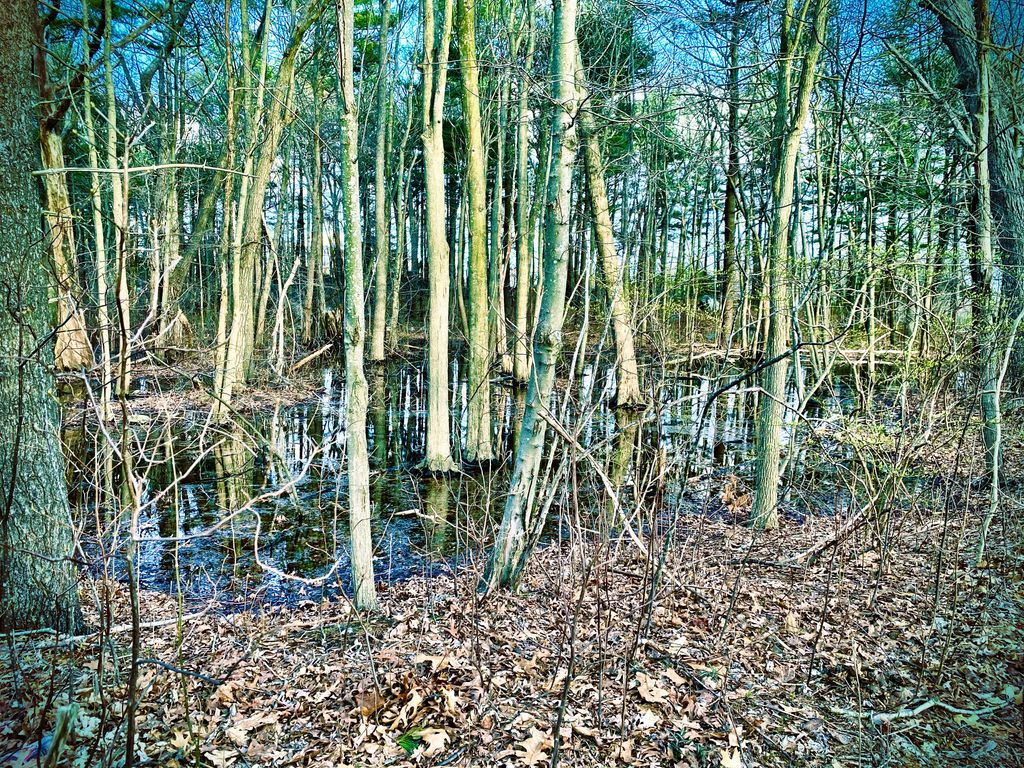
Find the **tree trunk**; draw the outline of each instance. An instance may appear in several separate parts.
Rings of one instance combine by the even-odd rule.
[[[424,59],[423,64],[423,154],[426,200],[429,299],[427,336],[428,404],[425,467],[432,472],[447,472],[456,468],[451,453],[451,431],[448,398],[449,371],[448,355],[450,290],[449,249],[446,224],[444,153],[442,119],[455,0],[443,0],[443,21],[440,45],[435,55],[434,0],[423,0]]]
[[[324,241],[323,184],[322,143],[319,137],[314,143],[313,179],[311,179],[310,202],[311,227],[310,240],[308,248],[315,265],[315,299],[313,312],[316,326],[322,330],[323,319],[327,311],[325,279]]]
[[[355,607],[371,611],[377,607],[373,570],[369,484],[369,463],[366,426],[368,391],[363,362],[365,331],[363,265],[358,157],[358,122],[353,77],[354,41],[354,21],[353,0],[338,0],[338,72],[342,102],[342,190],[345,226],[345,310],[346,424],[349,506],[351,539],[351,567]]]
[[[529,114],[527,79],[521,78],[518,85],[517,141],[515,214],[516,218],[516,256],[515,333],[513,363],[513,380],[522,385],[528,381],[530,368],[529,348],[530,344],[529,321],[530,279],[532,268],[532,251],[531,242],[533,232],[530,214],[528,170],[529,152]],[[532,70],[535,43],[531,3],[526,21],[528,38],[525,67],[526,71]]]
[[[993,245],[992,208],[992,188],[990,176],[990,154],[991,66],[990,62],[991,22],[988,0],[975,0],[977,82],[978,90],[973,124],[975,129],[975,187],[977,202],[977,236],[976,247],[980,281],[974,286],[980,311],[978,326],[979,335],[981,408],[983,420],[983,437],[990,483],[989,509],[984,516],[978,544],[977,558],[979,563],[983,558],[988,528],[999,506],[1002,429],[1001,420],[1001,360],[998,330],[999,284],[994,275],[995,256]]]
[[[789,356],[784,354],[791,342],[789,251],[790,228],[794,203],[795,174],[800,142],[817,79],[817,65],[828,18],[829,0],[814,0],[814,23],[810,28],[798,26],[808,38],[805,51],[801,52],[799,34],[796,41],[791,38],[790,29],[793,12],[793,0],[787,0],[782,16],[775,126],[777,146],[773,172],[770,242],[766,274],[770,315],[768,332],[763,355],[765,361],[779,359],[765,368],[761,383],[762,391],[757,432],[757,464],[753,522],[756,527],[773,528],[778,526],[779,463],[784,411],[785,386],[789,365]],[[794,54],[801,65],[794,110],[790,103]]]
[[[728,121],[726,134],[728,159],[727,163],[723,223],[724,235],[721,289],[722,313],[722,326],[719,333],[719,345],[725,347],[730,346],[735,322],[735,313],[739,290],[739,274],[736,257],[736,226],[738,202],[738,185],[740,170],[739,130],[739,43],[741,27],[741,4],[737,1],[734,8],[729,41],[729,65],[727,91],[728,101]]]
[[[412,126],[411,90],[410,97],[407,101],[407,115],[406,124],[398,155],[398,165],[394,180],[394,202],[396,237],[396,245],[393,255],[392,267],[389,271],[391,283],[388,312],[389,319],[386,335],[386,345],[393,349],[397,347],[401,286],[406,262],[407,218],[409,187],[409,179],[406,173],[406,150]]]
[[[488,561],[481,586],[484,590],[515,587],[543,526],[543,518],[534,502],[547,425],[545,418],[554,384],[557,361],[562,341],[569,253],[571,190],[574,161],[578,150],[576,76],[576,0],[554,0],[553,54],[556,58],[552,87],[552,171],[548,184],[544,252],[544,286],[540,319],[534,344],[534,371],[529,384],[510,488],[500,528]]]
[[[100,179],[98,143],[94,126],[92,100],[91,83],[88,73],[90,68],[86,67],[83,88],[83,121],[86,134],[88,162],[91,169],[90,178],[91,185],[90,196],[95,247],[97,326],[100,339],[101,373],[99,418],[104,421],[110,417],[112,374],[111,366],[112,350],[110,334],[109,311],[108,261],[102,211],[101,183]],[[89,22],[89,3],[84,3],[83,8],[83,33],[88,36]]]
[[[593,228],[599,251],[602,274],[609,300],[613,334],[616,348],[616,386],[615,401],[617,406],[627,408],[639,406],[642,401],[636,356],[631,304],[628,289],[622,276],[610,213],[599,141],[592,113],[584,107],[580,115],[584,146],[584,156],[587,179],[587,195],[593,223]],[[583,103],[588,102],[584,81],[583,63],[577,50],[576,66],[578,71],[579,100]]]
[[[125,396],[129,393],[131,372],[130,317],[130,300],[128,282],[128,173],[119,168],[116,99],[113,81],[112,36],[112,0],[105,0],[104,57],[105,66],[107,138],[107,163],[110,174],[111,192],[111,208],[115,249],[116,295],[115,305],[118,331],[118,368],[116,378],[116,395]],[[128,164],[129,147],[126,141],[124,164]]]
[[[256,119],[245,164],[248,172],[243,178],[232,246],[232,319],[220,383],[216,393],[215,419],[221,420],[227,416],[235,388],[248,380],[254,337],[254,294],[255,262],[263,241],[263,212],[266,191],[283,129],[285,105],[290,103],[295,70],[295,62],[302,39],[319,14],[317,6],[310,6],[297,23],[279,65],[277,79],[270,91],[268,107],[265,111],[265,122]],[[252,159],[258,146],[259,152],[258,162]],[[257,92],[257,103],[263,94]]]
[[[375,243],[374,296],[370,360],[382,362],[385,358],[385,348],[390,239],[388,200],[386,187],[388,128],[391,121],[391,100],[388,73],[388,29],[391,0],[381,0],[380,50],[379,81],[377,85],[377,128],[374,183]]]
[[[498,85],[497,125],[495,147],[495,164],[490,217],[490,241],[488,287],[488,301],[491,350],[502,374],[512,373],[512,361],[508,351],[504,295],[505,280],[507,273],[504,246],[505,221],[504,216],[505,149],[507,114],[507,104],[511,87],[507,78]]]
[[[71,560],[74,541],[59,435],[58,407],[52,391],[53,344],[41,344],[50,330],[40,222],[39,188],[31,173],[40,166],[38,123],[32,109],[37,99],[35,76],[36,42],[37,4],[28,0],[14,0],[6,6],[4,23],[0,27],[0,141],[6,152],[0,168],[0,209],[3,213],[3,225],[0,229],[0,292],[6,298],[0,316],[0,428],[5,436],[0,442],[0,487],[4,496],[0,514],[0,632],[49,626],[67,634],[77,632],[81,625],[75,570]]]
[[[994,247],[1007,254],[1008,267],[1005,271],[1007,278],[1013,278],[1006,287],[1014,291],[1014,302],[1018,301],[1018,272],[1024,264],[1024,171],[1015,142],[1017,134],[1013,127],[1016,123],[1013,112],[1012,98],[1004,85],[1004,78],[998,70],[990,66],[988,92],[989,107],[988,144]],[[977,116],[979,65],[977,52],[974,15],[970,0],[923,0],[922,4],[931,9],[940,22],[944,41],[955,63],[959,76],[958,87],[962,93],[968,115]]]
[[[66,173],[46,173],[43,177],[46,200],[45,218],[57,300],[57,312],[54,324],[55,334],[55,367],[59,370],[77,370],[92,366],[93,355],[86,330],[84,313],[80,305],[80,291],[77,275],[77,258],[74,235],[74,218],[69,196]],[[40,132],[43,170],[52,170],[64,167],[63,141],[59,131],[47,129],[45,121],[40,122]]]
[[[467,171],[468,215],[466,222],[469,238],[469,297],[468,422],[466,442],[466,457],[473,462],[489,461],[494,457],[491,432],[490,356],[491,342],[488,296],[486,173],[480,109],[480,85],[475,42],[475,0],[459,0],[459,44],[463,102],[468,143]]]

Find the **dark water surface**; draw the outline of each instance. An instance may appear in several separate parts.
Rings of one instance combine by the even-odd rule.
[[[217,598],[227,603],[285,602],[331,594],[348,587],[348,546],[343,375],[328,367],[319,397],[301,404],[251,416],[230,427],[212,426],[201,411],[169,419],[159,416],[134,418],[130,431],[131,474],[137,478],[140,581],[143,586],[182,594],[188,598]],[[506,387],[493,388],[499,465],[443,478],[426,477],[416,470],[424,449],[426,397],[424,374],[413,365],[370,370],[369,436],[375,569],[379,583],[425,574],[447,573],[485,548],[493,526],[500,518],[523,394]],[[705,409],[709,395],[738,371],[665,374],[659,398],[645,414],[617,413],[605,404],[614,382],[588,368],[572,386],[573,401],[553,400],[553,408],[579,444],[590,451],[628,495],[634,445],[659,451],[676,471],[666,491],[664,506],[678,509],[690,504],[681,470],[688,456],[690,473],[747,474],[752,470],[755,398],[751,381],[721,396]],[[78,425],[64,429],[72,501],[94,571],[121,576],[133,497],[124,466],[102,433]],[[806,414],[821,424],[852,408],[851,382],[844,376],[834,378]],[[456,364],[452,368],[453,436],[464,433],[466,384]],[[802,438],[792,444],[791,463],[798,468],[803,460]],[[546,537],[560,536],[558,514],[553,514]],[[787,399],[794,406],[798,390],[791,384]],[[787,443],[795,432],[795,419],[787,427]]]

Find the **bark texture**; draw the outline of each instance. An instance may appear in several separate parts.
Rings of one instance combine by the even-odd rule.
[[[385,357],[390,239],[388,200],[386,185],[388,133],[390,129],[391,113],[390,79],[388,75],[388,29],[390,13],[390,0],[382,0],[380,39],[381,59],[379,67],[379,81],[377,87],[377,114],[378,118],[375,155],[374,194],[375,240],[374,293],[370,358],[373,361],[383,361]]]
[[[81,626],[75,571],[72,561],[73,539],[63,462],[58,440],[59,422],[52,375],[53,347],[49,321],[39,187],[31,172],[39,167],[39,127],[32,110],[35,103],[36,4],[27,0],[14,0],[5,7],[5,21],[0,26],[0,142],[4,161],[0,166],[0,294],[0,431],[0,491],[4,496],[0,512],[0,631],[48,626],[71,633]]]
[[[366,426],[368,389],[363,360],[365,340],[363,254],[362,245],[358,158],[358,120],[353,78],[354,41],[353,36],[354,21],[353,0],[338,0],[339,76],[342,103],[342,189],[345,225],[345,306],[346,428],[352,577],[355,607],[367,610],[375,609],[377,605],[373,571],[368,450]]]
[[[587,183],[587,197],[599,253],[599,263],[609,300],[611,321],[616,353],[616,390],[615,399],[617,406],[626,408],[638,406],[642,401],[635,347],[635,338],[629,293],[626,283],[622,278],[617,247],[615,241],[604,174],[604,167],[594,117],[588,109],[582,109],[580,117],[584,146],[584,155]],[[577,55],[579,97],[582,104],[587,102],[582,59]]]
[[[55,336],[55,364],[58,370],[76,370],[91,366],[93,360],[92,349],[88,339],[77,276],[77,258],[74,235],[74,218],[69,196],[66,173],[48,173],[43,177],[46,203],[45,218],[57,305],[57,313],[54,324]],[[44,120],[40,125],[40,139],[43,167],[47,169],[64,168],[63,138],[59,132],[48,129]]]
[[[469,295],[468,424],[466,442],[466,456],[471,461],[487,461],[493,458],[491,431],[491,403],[489,378],[490,358],[490,333],[488,301],[486,174],[480,107],[480,87],[475,40],[475,0],[459,0],[459,44],[462,80],[463,106],[466,122],[468,150],[467,166],[469,257]]]
[[[455,0],[445,0],[440,44],[435,51],[434,0],[423,0],[424,59],[423,64],[423,111],[422,136],[426,202],[429,302],[427,332],[428,407],[425,467],[432,472],[447,472],[456,468],[451,453],[451,430],[449,412],[449,381],[448,358],[450,289],[450,262],[446,222],[444,154],[442,119]]]

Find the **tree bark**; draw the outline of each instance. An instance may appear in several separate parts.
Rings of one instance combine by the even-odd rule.
[[[456,468],[451,451],[451,431],[448,399],[449,374],[448,363],[450,289],[450,263],[446,221],[444,156],[442,119],[455,0],[443,0],[443,19],[440,43],[435,53],[434,0],[424,0],[422,7],[424,44],[423,77],[423,111],[422,134],[426,203],[429,301],[427,334],[428,406],[425,466],[430,472],[447,472]]]
[[[534,369],[529,384],[510,488],[501,524],[484,573],[481,589],[515,588],[543,525],[543,519],[534,504],[547,424],[545,417],[553,389],[558,356],[561,348],[568,272],[571,200],[570,196],[574,161],[578,152],[576,73],[576,0],[554,0],[553,54],[556,58],[552,87],[552,150],[553,166],[548,185],[544,251],[544,285],[541,311],[534,344]]]
[[[631,303],[628,288],[622,276],[611,218],[600,146],[592,113],[584,107],[580,115],[584,146],[584,156],[587,181],[587,196],[600,257],[599,261],[606,290],[609,298],[612,327],[616,350],[616,385],[615,402],[618,407],[629,408],[639,405],[642,401],[636,355]],[[583,63],[577,50],[577,62],[579,97],[580,103],[587,103],[588,99],[585,87]]]
[[[0,442],[0,493],[4,494],[0,515],[0,631],[45,627],[73,633],[81,627],[75,568],[71,561],[74,543],[62,455],[58,441],[59,421],[51,371],[53,349],[48,309],[39,187],[32,174],[40,162],[38,123],[33,111],[37,95],[35,78],[38,73],[35,27],[37,6],[28,0],[12,0],[5,8],[5,20],[0,29],[0,143],[6,150],[0,171],[0,293],[4,298],[0,316],[0,428],[5,436]]]
[[[391,108],[390,83],[388,75],[388,30],[391,0],[381,0],[380,50],[379,81],[377,85],[377,126],[374,187],[375,243],[374,294],[370,361],[384,361],[385,350],[390,239],[388,200],[386,186],[388,133],[391,120]]]
[[[302,39],[319,14],[319,6],[311,5],[297,22],[279,65],[277,79],[269,93],[269,106],[265,111],[260,104],[260,112],[265,112],[265,120],[257,119],[252,131],[246,165],[248,173],[243,177],[232,248],[232,319],[220,382],[216,394],[215,419],[222,420],[227,416],[235,388],[248,380],[254,339],[254,298],[255,262],[263,241],[263,213],[266,192],[283,129],[285,105],[290,102],[296,62]],[[259,146],[258,162],[251,160]]]
[[[338,72],[342,105],[342,190],[345,226],[345,310],[346,426],[350,534],[351,538],[351,568],[355,607],[370,611],[377,607],[373,570],[369,481],[369,463],[366,424],[368,401],[368,388],[363,361],[365,334],[363,261],[358,158],[358,119],[353,78],[354,40],[354,19],[353,0],[338,0]]]
[[[790,360],[784,353],[791,341],[791,313],[789,260],[790,230],[794,200],[795,175],[801,137],[810,107],[810,100],[817,81],[817,65],[825,34],[830,0],[814,0],[813,21],[811,27],[804,26],[808,7],[802,9],[795,39],[791,37],[791,24],[794,17],[793,0],[787,0],[782,19],[775,124],[777,146],[774,164],[772,185],[771,240],[767,266],[767,278],[770,315],[768,332],[763,357],[767,359],[781,358],[765,369],[761,384],[762,391],[757,431],[757,464],[753,522],[756,527],[773,528],[778,526],[778,503],[780,472],[780,455],[784,408],[785,386]],[[801,68],[794,109],[790,103],[793,63],[799,60]],[[801,37],[808,35],[806,50],[801,51]]]
[[[528,383],[530,366],[529,350],[530,346],[529,318],[530,280],[532,269],[532,253],[531,240],[533,236],[532,221],[530,216],[528,171],[529,151],[529,110],[527,81],[524,77],[518,84],[517,138],[515,215],[516,219],[516,259],[515,332],[513,362],[513,380],[520,384]],[[525,23],[527,27],[527,48],[525,62],[526,72],[531,71],[534,56],[535,40],[533,21],[533,5],[529,2]]]
[[[131,365],[131,351],[130,338],[131,328],[128,277],[128,172],[119,169],[116,95],[113,82],[112,37],[112,0],[105,0],[104,54],[106,95],[107,148],[107,165],[110,172],[111,196],[111,207],[115,251],[116,295],[115,304],[118,332],[118,367],[116,377],[116,395],[126,396],[130,389]],[[126,141],[124,163],[126,167],[129,147]]]
[[[725,194],[723,214],[723,256],[721,288],[722,322],[718,340],[720,346],[729,346],[734,328],[736,307],[739,293],[739,274],[736,257],[736,227],[738,203],[738,188],[740,168],[739,133],[739,44],[741,26],[741,3],[737,0],[733,12],[729,42],[729,65],[727,89],[728,103],[728,112],[726,137],[727,145],[727,160]]]
[[[46,200],[45,219],[48,231],[49,254],[51,259],[57,302],[57,312],[54,324],[55,336],[55,365],[58,370],[78,370],[92,365],[93,356],[86,329],[84,313],[80,305],[81,294],[77,276],[77,257],[74,235],[74,216],[71,206],[66,173],[47,173],[43,178]],[[43,169],[51,170],[64,167],[63,139],[59,132],[48,128],[45,121],[40,121],[40,137]]]
[[[997,67],[990,67],[988,94],[989,106],[988,145],[993,226],[993,247],[1007,254],[1009,280],[1006,288],[1013,291],[1014,302],[1019,301],[1019,271],[1024,264],[1024,171],[1015,142],[1014,118],[1008,94],[1004,90],[1004,79]],[[970,0],[921,0],[923,6],[931,10],[940,22],[944,41],[952,57],[959,76],[958,87],[962,94],[968,116],[977,116],[979,65],[976,42],[976,26]]]
[[[459,0],[459,44],[463,102],[468,143],[467,171],[469,255],[468,422],[466,442],[466,457],[473,462],[489,461],[494,457],[491,432],[490,354],[491,350],[488,293],[486,175],[480,106],[480,85],[475,40],[475,0]]]

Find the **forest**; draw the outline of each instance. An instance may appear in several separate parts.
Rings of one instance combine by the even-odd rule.
[[[1024,766],[1024,4],[1011,0],[5,0],[0,9],[0,766],[50,768],[365,766],[722,766]]]

